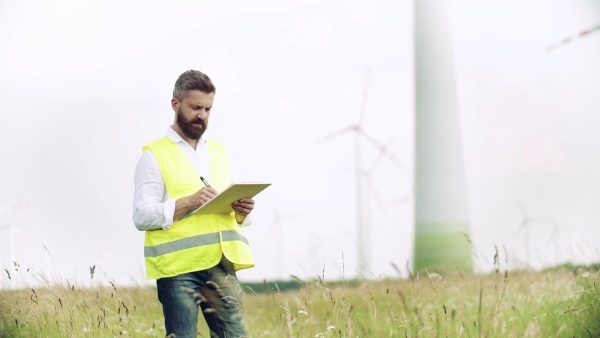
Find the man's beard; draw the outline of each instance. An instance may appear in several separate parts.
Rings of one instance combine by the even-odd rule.
[[[199,140],[200,138],[207,129],[207,125],[199,118],[191,121],[186,119],[182,111],[178,108],[176,121],[178,125],[187,137],[194,140]],[[203,127],[194,126],[193,123],[200,123]]]

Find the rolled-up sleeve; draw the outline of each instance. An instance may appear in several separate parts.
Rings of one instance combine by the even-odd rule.
[[[144,152],[138,161],[136,168],[134,179],[135,186],[133,204],[133,220],[135,225],[138,230],[142,231],[162,229],[166,231],[173,223],[173,219],[175,208],[175,199],[169,199],[166,190],[160,169],[154,156],[150,150]]]
[[[249,214],[244,219],[241,224],[238,225],[241,227],[246,227],[251,225],[252,223],[252,216],[253,215]]]

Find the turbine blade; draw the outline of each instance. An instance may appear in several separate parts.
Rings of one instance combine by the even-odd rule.
[[[386,155],[385,151],[383,151],[380,149],[377,155],[373,161],[370,167],[367,171],[369,172],[373,170],[376,166],[384,157],[384,155]],[[392,142],[390,141],[389,141],[383,146],[386,150],[389,149],[389,144]]]
[[[342,135],[349,132],[359,130],[358,125],[351,125],[337,131],[327,135],[315,141],[314,141],[313,145],[320,144],[329,141]]]
[[[388,151],[390,150],[385,146],[387,145],[382,144],[379,142],[373,137],[364,131],[360,128],[358,128],[358,132],[368,141],[391,161],[395,164],[400,168],[403,168],[404,166],[403,162],[392,153]]]
[[[586,36],[595,31],[596,31],[600,30],[600,24],[598,25],[582,31],[575,35],[569,36],[564,38],[558,42],[550,45],[546,48],[547,51],[551,51],[559,47],[570,43],[580,39]]]

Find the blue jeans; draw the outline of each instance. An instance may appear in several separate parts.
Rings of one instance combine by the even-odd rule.
[[[211,333],[211,337],[218,337],[237,338],[246,336],[242,314],[242,290],[236,276],[233,264],[224,257],[218,265],[208,269],[157,280],[158,299],[162,304],[167,336],[171,337],[182,338],[196,337],[198,317],[200,307]]]

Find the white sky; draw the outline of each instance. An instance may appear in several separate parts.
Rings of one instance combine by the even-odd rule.
[[[174,81],[181,72],[193,68],[209,73],[218,89],[208,135],[227,143],[236,157],[246,179],[271,181],[274,185],[256,197],[255,223],[245,231],[254,249],[257,267],[239,273],[243,280],[296,276],[308,278],[323,274],[330,279],[356,276],[356,233],[352,133],[319,144],[316,140],[357,122],[368,68],[372,70],[363,128],[405,164],[401,168],[388,159],[377,160],[378,151],[363,141],[363,167],[369,168],[372,190],[367,208],[371,221],[372,276],[395,275],[391,261],[404,271],[411,252],[411,210],[413,150],[412,47],[412,2],[355,0],[323,1],[170,1],[27,1],[5,0],[0,3],[0,184],[5,199],[22,207],[8,207],[10,220],[17,227],[15,259],[23,267],[72,280],[89,281],[88,268],[95,264],[104,279],[125,283],[143,283],[143,233],[136,231],[131,219],[133,173],[142,145],[162,136],[174,117],[169,104]],[[548,53],[545,47],[583,29],[600,23],[600,4],[593,0],[499,1],[454,0],[448,6],[452,26],[473,239],[480,258],[475,265],[482,271],[490,268],[494,244],[507,246],[515,266],[523,260],[524,249],[519,202],[530,218],[532,265],[539,266],[563,260],[598,261],[600,178],[600,94],[600,32]]]

